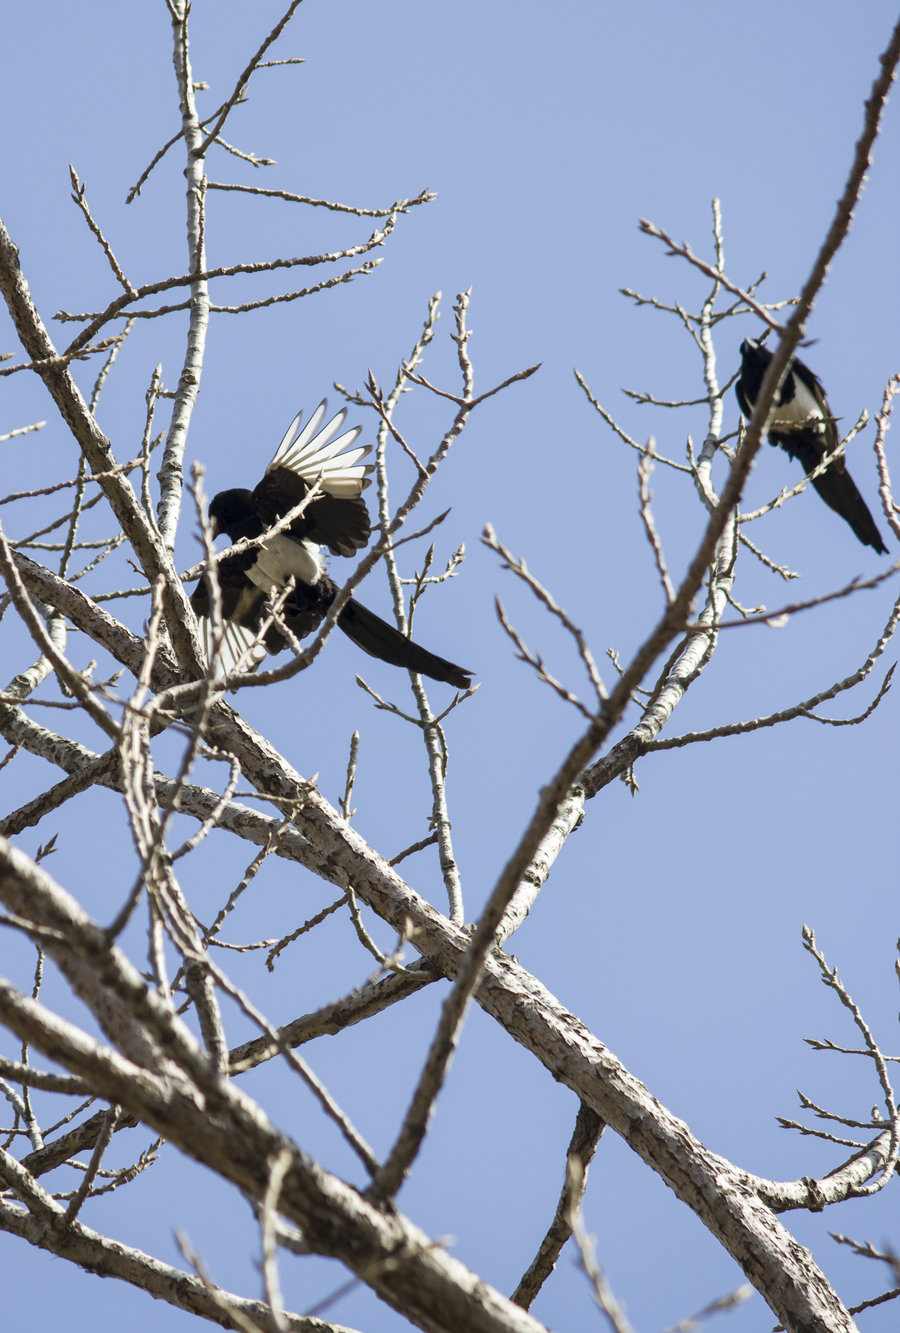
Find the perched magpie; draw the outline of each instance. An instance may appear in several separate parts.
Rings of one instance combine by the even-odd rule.
[[[779,392],[768,430],[769,444],[780,446],[792,458],[798,458],[808,475],[825,456],[839,446],[839,437],[835,420],[830,411],[823,387],[816,375],[796,357],[792,362]],[[887,549],[865,502],[846,468],[845,458],[841,456],[832,462],[823,474],[813,480],[812,484],[825,503],[845,519],[861,542],[886,555]],[[773,353],[756,340],[748,339],[741,344],[742,367],[736,386],[736,393],[743,414],[749,419]]]
[[[359,462],[369,451],[369,446],[352,447],[362,427],[339,434],[347,413],[344,409],[322,427],[328,404],[324,400],[301,431],[302,412],[296,416],[255,490],[233,489],[215,494],[208,509],[213,535],[226,534],[233,542],[260,537],[306,498],[319,480],[319,492],[285,530],[265,539],[261,544],[226,558],[217,565],[225,632],[222,665],[232,668],[251,643],[267,616],[267,595],[284,589],[291,575],[296,580],[278,615],[297,640],[313,632],[323,620],[340,588],[324,572],[322,545],[335,555],[350,556],[367,545],[370,535],[370,517],[361,494],[368,483],[372,465]],[[466,690],[471,685],[470,672],[422,648],[351,598],[338,616],[337,625],[359,648],[380,659]],[[200,620],[208,659],[210,655],[210,595],[205,578],[191,594],[191,603]],[[265,649],[275,654],[289,645],[286,637],[273,623],[263,637]],[[253,669],[258,660],[245,661],[243,669]]]

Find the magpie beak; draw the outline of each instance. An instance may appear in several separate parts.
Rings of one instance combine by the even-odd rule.
[[[264,649],[246,656],[269,613],[269,594],[283,594],[291,578],[295,581],[277,616],[298,641],[313,632],[324,619],[340,588],[324,573],[323,545],[334,555],[351,556],[369,543],[370,519],[361,493],[369,483],[370,464],[360,462],[369,452],[369,446],[353,447],[362,427],[342,433],[346,409],[321,426],[328,406],[324,400],[301,431],[302,412],[296,416],[255,490],[233,489],[215,494],[208,509],[213,535],[227,534],[232,543],[261,537],[309,496],[318,482],[318,492],[284,530],[218,563],[217,570],[226,635],[220,649],[221,670],[229,671],[241,661],[242,670],[252,670],[266,651],[277,654],[290,644],[275,622],[263,634]],[[463,689],[471,686],[471,673],[421,647],[351,598],[338,616],[337,625],[360,648],[379,659]],[[200,621],[208,661],[211,657],[210,592],[204,578],[189,599]]]
[[[792,362],[778,394],[768,428],[769,444],[780,446],[790,457],[798,459],[808,474],[821,462],[824,456],[838,447],[840,441],[835,419],[831,414],[822,384],[803,362],[795,358]],[[832,461],[822,475],[813,480],[812,485],[823,500],[848,523],[862,544],[870,546],[879,554],[887,554],[887,549],[865,502],[846,468],[845,460],[843,456]],[[773,353],[756,340],[748,339],[741,344],[742,367],[735,389],[741,410],[748,420],[751,415],[765,374]]]

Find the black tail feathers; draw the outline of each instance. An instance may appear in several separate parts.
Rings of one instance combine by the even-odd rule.
[[[887,549],[870,511],[846,467],[842,458],[830,465],[822,475],[814,479],[812,484],[821,499],[847,522],[861,543],[871,547],[880,554],[887,554]],[[798,458],[807,472],[811,472],[822,460],[822,437],[814,434],[808,437],[802,430],[792,437],[777,436],[778,442],[794,457]]]
[[[337,622],[342,631],[361,649],[373,656],[392,665],[416,672],[464,690],[471,687],[471,672],[452,663],[430,652],[403,635],[398,630],[381,619],[358,602],[351,598],[340,614]]]

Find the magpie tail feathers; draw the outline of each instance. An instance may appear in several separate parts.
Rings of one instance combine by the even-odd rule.
[[[351,598],[338,617],[337,623],[342,631],[363,651],[389,664],[410,670],[464,690],[471,687],[471,672],[428,651],[407,637],[355,600]]]
[[[878,554],[888,554],[887,548],[864,499],[847,471],[836,471],[832,465],[822,476],[814,479],[812,484],[823,501],[846,521],[862,544],[872,547]]]
[[[845,459],[841,457],[833,461],[822,475],[812,479],[812,485],[821,499],[848,524],[861,543],[871,547],[879,554],[887,554],[887,548],[864,499],[846,468]],[[809,475],[822,461],[824,448],[822,436],[814,432],[796,431],[775,437],[778,444],[793,458],[797,459]]]
[[[372,465],[359,462],[370,452],[370,446],[351,447],[361,433],[361,425],[338,435],[348,414],[346,408],[338,412],[325,426],[320,426],[327,411],[327,399],[322,401],[301,431],[302,411],[295,417],[268,466],[267,473],[277,468],[288,468],[310,484],[322,474],[322,488],[328,494],[337,498],[356,498],[370,482],[369,473],[373,470]]]

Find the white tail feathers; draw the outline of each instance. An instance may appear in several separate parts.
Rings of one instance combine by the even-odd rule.
[[[359,426],[338,435],[348,413],[343,409],[320,429],[327,410],[327,401],[323,399],[301,431],[302,410],[294,419],[267,468],[267,473],[278,467],[288,468],[310,483],[321,475],[322,490],[336,498],[356,498],[369,483],[368,474],[373,470],[372,465],[359,463],[371,449],[368,445],[350,449],[363,428]]]

